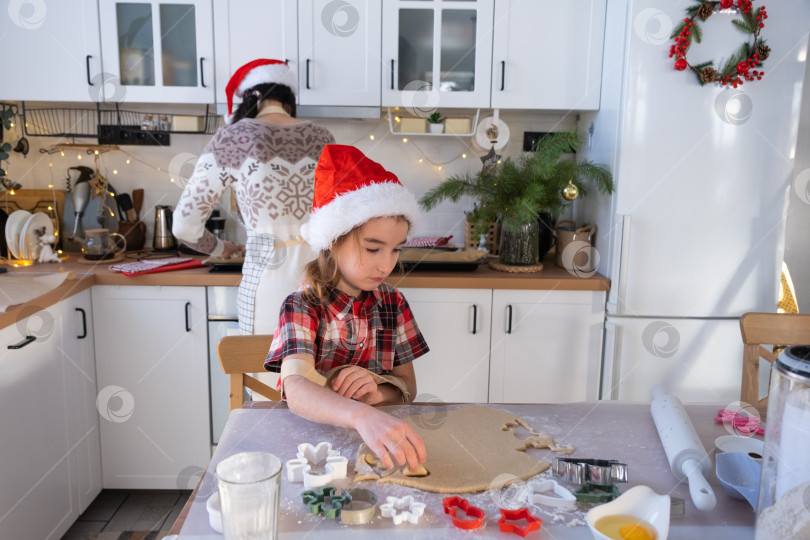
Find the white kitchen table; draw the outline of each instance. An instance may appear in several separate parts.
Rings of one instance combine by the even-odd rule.
[[[299,443],[329,441],[349,459],[349,476],[345,483],[347,488],[360,487],[370,489],[377,494],[380,504],[389,496],[411,495],[427,504],[426,515],[415,525],[406,523],[395,527],[390,519],[382,518],[378,510],[372,522],[365,525],[347,525],[310,514],[299,497],[304,485],[289,483],[282,471],[279,535],[282,539],[325,537],[332,539],[426,538],[457,539],[507,537],[496,524],[500,514],[492,492],[461,495],[486,512],[484,528],[472,532],[456,529],[443,511],[441,501],[444,496],[395,485],[353,481],[352,468],[362,439],[352,430],[313,423],[293,415],[283,403],[251,402],[231,414],[217,449],[198,486],[172,529],[180,540],[223,538],[210,528],[205,503],[216,488],[213,471],[217,463],[227,456],[244,451],[266,451],[276,454],[283,461],[294,458]],[[622,492],[636,485],[647,485],[657,492],[685,500],[685,512],[671,518],[669,540],[709,537],[713,540],[744,540],[753,538],[755,514],[747,502],[728,497],[713,474],[708,479],[717,497],[717,508],[708,512],[698,511],[692,503],[686,483],[678,483],[670,469],[647,404],[609,401],[570,404],[484,405],[508,411],[523,418],[537,430],[552,435],[557,442],[574,446],[575,457],[617,460],[628,465],[628,484],[617,484]],[[591,539],[592,535],[584,523],[585,513],[592,505],[578,504],[576,511],[561,512],[545,506],[530,506],[531,513],[544,520],[540,532],[529,532],[528,539]],[[714,457],[714,438],[729,433],[725,427],[712,421],[721,405],[686,405],[687,411],[708,452]],[[419,412],[435,414],[434,419],[440,422],[441,411],[465,405],[413,404],[387,407],[387,411],[399,417]],[[532,455],[550,461],[555,454],[546,450],[528,450]]]

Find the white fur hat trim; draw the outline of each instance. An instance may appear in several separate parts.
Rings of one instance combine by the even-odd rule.
[[[243,97],[244,91],[259,84],[283,84],[291,88],[294,94],[298,95],[297,81],[291,69],[285,64],[269,64],[258,66],[249,71],[240,83],[235,94],[239,97]]]
[[[301,234],[314,251],[328,250],[336,239],[372,219],[380,217],[404,216],[413,228],[419,219],[419,210],[417,202],[412,193],[398,182],[384,182],[371,184],[359,189],[345,193],[335,198],[328,204],[314,211],[309,220],[301,226]]]

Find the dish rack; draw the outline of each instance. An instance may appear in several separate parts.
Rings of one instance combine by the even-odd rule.
[[[168,144],[168,134],[203,134],[212,135],[219,126],[221,119],[206,104],[204,112],[198,115],[178,115],[155,112],[124,110],[117,104],[97,103],[93,106],[74,108],[61,107],[31,108],[22,102],[22,115],[25,136],[33,137],[99,138],[99,144]]]

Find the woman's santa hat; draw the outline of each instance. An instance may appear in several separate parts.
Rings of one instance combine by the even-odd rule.
[[[328,250],[336,239],[372,219],[381,217],[404,216],[413,227],[420,215],[416,199],[399,181],[396,176],[365,156],[359,149],[351,146],[330,144],[324,147],[315,172],[313,210],[309,221],[301,226],[301,234],[314,251]]]
[[[225,119],[229,125],[232,118],[233,99],[234,95],[242,99],[245,91],[259,84],[283,84],[291,88],[293,93],[297,95],[297,85],[295,77],[286,62],[274,59],[256,59],[238,68],[227,84],[225,90],[227,99],[228,113]]]

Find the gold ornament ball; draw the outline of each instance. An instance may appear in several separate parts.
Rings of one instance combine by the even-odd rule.
[[[568,201],[572,201],[576,199],[579,195],[579,188],[570,181],[569,184],[563,188],[561,193],[563,198]]]

